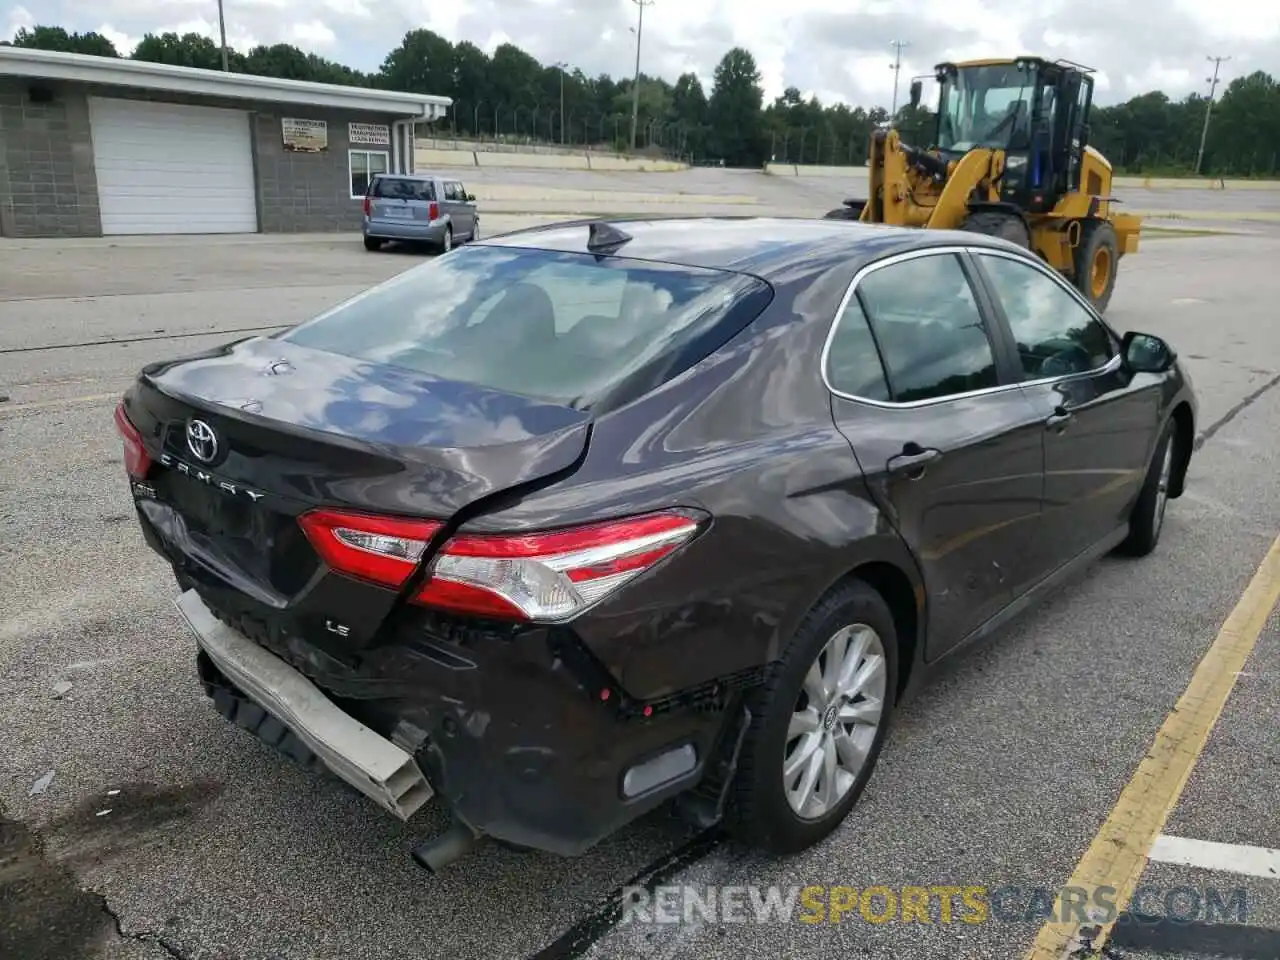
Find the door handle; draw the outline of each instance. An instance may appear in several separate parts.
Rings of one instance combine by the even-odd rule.
[[[1044,422],[1047,428],[1052,429],[1056,432],[1063,432],[1072,419],[1074,415],[1072,411],[1062,405],[1055,406],[1053,414],[1048,417]]]
[[[905,444],[902,452],[889,459],[886,465],[889,472],[893,474],[905,474],[908,479],[916,480],[923,476],[929,464],[941,457],[941,451],[935,448],[924,448],[913,442]]]

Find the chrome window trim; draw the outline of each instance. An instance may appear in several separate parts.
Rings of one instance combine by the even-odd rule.
[[[830,394],[858,403],[885,409],[911,409],[959,400],[1013,391],[1023,387],[1071,381],[1110,372],[1120,367],[1122,359],[1119,353],[1101,367],[1088,371],[1007,384],[919,400],[901,402],[877,400],[842,391],[832,385],[828,372],[830,349],[841,320],[861,281],[874,271],[923,257],[940,255],[989,254],[1024,264],[1050,278],[1069,293],[1115,339],[1114,333],[1087,301],[1054,270],[1041,262],[1016,253],[983,246],[941,245],[899,253],[863,266],[855,273],[839,303],[825,339],[820,357],[820,373],[823,384]],[[984,329],[989,341],[992,333]],[[870,325],[872,319],[866,316],[865,321]],[[993,356],[997,350],[992,343]],[[887,385],[888,371],[884,370]],[[992,319],[984,316],[984,321]]]

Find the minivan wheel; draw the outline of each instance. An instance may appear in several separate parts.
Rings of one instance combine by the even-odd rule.
[[[840,825],[870,779],[887,731],[897,683],[897,639],[892,615],[881,595],[865,583],[854,581],[836,588],[806,616],[766,684],[751,698],[752,723],[743,746],[728,815],[729,827],[746,842],[776,854],[791,854],[819,842]]]
[[[367,251],[374,252],[380,250],[382,246],[382,242],[380,239],[366,236],[363,239],[364,246]]]
[[[1136,557],[1145,556],[1153,551],[1159,541],[1164,522],[1173,467],[1177,453],[1173,422],[1171,418],[1166,425],[1157,444],[1143,485],[1130,516],[1128,537],[1120,545],[1119,552]]]
[[[450,252],[453,246],[453,235],[451,226],[447,226],[440,245],[440,253],[446,253]]]

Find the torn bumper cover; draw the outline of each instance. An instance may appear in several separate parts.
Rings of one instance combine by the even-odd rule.
[[[222,674],[309,748],[329,770],[398,818],[406,821],[432,797],[432,789],[412,755],[343,712],[301,673],[214,617],[195,591],[187,590],[175,603],[197,638],[198,644]]]
[[[448,645],[415,620],[398,639],[362,652],[359,665],[338,665],[293,635],[292,658],[286,662],[284,640],[257,636],[235,607],[235,592],[204,587],[186,590],[177,604],[198,638],[204,686],[224,716],[297,759],[286,743],[285,727],[337,775],[395,815],[406,819],[433,795],[472,833],[565,856],[576,855],[667,800],[692,790],[691,802],[701,803],[704,790],[723,791],[719,776],[703,777],[720,766],[720,752],[738,734],[739,712],[716,709],[676,709],[642,717],[621,717],[614,696],[605,700],[575,677],[542,630],[514,639],[489,638]],[[258,707],[266,712],[270,735],[263,736]]]

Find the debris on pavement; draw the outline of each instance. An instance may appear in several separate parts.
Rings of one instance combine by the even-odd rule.
[[[73,687],[73,683],[63,680],[54,684],[53,691],[55,699],[62,699]]]
[[[48,788],[53,780],[55,775],[55,771],[51,769],[35,781],[29,791],[29,796],[37,796],[44,793]]]

